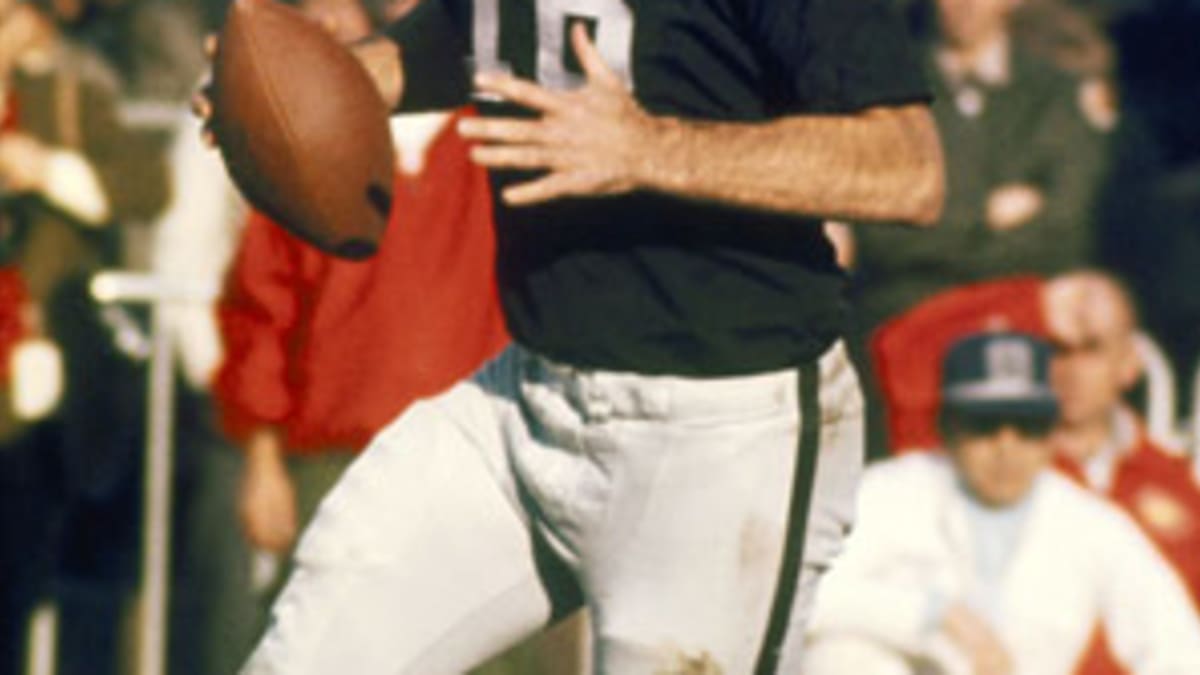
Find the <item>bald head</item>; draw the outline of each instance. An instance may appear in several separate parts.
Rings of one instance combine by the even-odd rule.
[[[1010,16],[1019,4],[1019,0],[937,0],[938,17],[942,40],[951,48],[971,53],[1007,34]]]
[[[1057,277],[1047,284],[1044,296],[1044,308],[1051,336],[1057,347],[1052,371],[1052,381],[1060,400],[1064,424],[1098,423],[1110,419],[1124,392],[1135,384],[1140,373],[1140,365],[1133,338],[1137,329],[1136,311],[1130,295],[1117,280],[1100,272],[1083,271]]]
[[[1131,340],[1137,328],[1136,311],[1130,295],[1121,283],[1107,274],[1091,270],[1075,272],[1057,277],[1048,282],[1045,294],[1045,310],[1053,339],[1062,345],[1076,345],[1088,340]]]

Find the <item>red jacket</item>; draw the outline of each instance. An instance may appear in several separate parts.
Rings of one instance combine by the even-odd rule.
[[[23,312],[30,299],[29,295],[19,270],[16,266],[0,266],[0,386],[8,386],[11,376],[11,357],[17,345],[28,336],[29,330]]]
[[[1200,612],[1200,486],[1195,479],[1190,459],[1170,453],[1153,443],[1142,429],[1138,438],[1117,460],[1106,496],[1130,515],[1161,552],[1173,565],[1188,588],[1194,605]],[[1083,484],[1083,470],[1061,455],[1057,460],[1058,468]]]
[[[456,134],[451,120],[429,147],[424,171],[415,177],[397,173],[392,221],[376,256],[358,263],[330,257],[296,239],[258,214],[250,218],[217,311],[227,355],[214,385],[224,429],[238,441],[262,425],[278,427],[290,452],[361,449],[375,433],[415,399],[437,393],[472,372],[507,343],[494,277],[494,244],[490,192],[485,171],[469,162],[466,143]]]

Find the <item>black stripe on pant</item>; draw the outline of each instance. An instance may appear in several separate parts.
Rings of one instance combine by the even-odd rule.
[[[819,366],[816,362],[800,367],[798,374],[800,417],[800,428],[782,560],[776,585],[776,591],[766,629],[754,670],[755,675],[772,675],[777,672],[784,640],[795,601],[801,574],[813,488],[820,448],[821,420],[819,394]]]

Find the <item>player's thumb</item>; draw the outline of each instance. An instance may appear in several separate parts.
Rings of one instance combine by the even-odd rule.
[[[581,66],[589,81],[613,87],[621,87],[621,80],[603,59],[602,55],[593,43],[589,34],[586,24],[581,21],[575,21],[571,27],[570,38],[572,43],[572,47]]]

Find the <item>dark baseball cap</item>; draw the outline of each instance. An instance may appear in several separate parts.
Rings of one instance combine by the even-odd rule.
[[[1057,417],[1059,409],[1057,399],[1049,383],[1050,344],[1028,334],[1013,332],[991,332],[967,337],[953,344],[944,359],[941,388],[943,411],[974,418],[1052,421]]]

